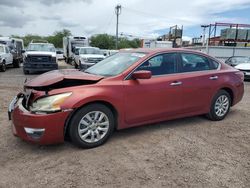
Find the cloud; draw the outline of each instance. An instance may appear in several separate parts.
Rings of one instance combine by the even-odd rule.
[[[1,35],[36,33],[42,35],[49,35],[55,31],[65,28],[69,28],[74,35],[84,35],[88,36],[93,34],[102,33],[115,34],[116,20],[115,12],[114,8],[117,4],[117,0],[84,0],[39,0],[35,1],[29,0],[0,0],[0,6],[1,10],[0,15]],[[144,0],[118,0],[122,7],[121,15],[119,17],[119,33],[125,33],[141,37],[153,37],[169,32],[169,27],[175,25],[184,26],[184,33],[186,28],[191,28],[198,25],[232,20],[242,23],[249,21],[248,15],[243,16],[229,17],[225,17],[222,13],[226,11],[238,10],[250,7],[250,0],[194,0],[190,1],[182,0],[171,1],[161,0],[148,0],[146,4]]]
[[[62,19],[61,16],[57,15],[53,15],[47,16],[49,15],[44,15],[40,17],[41,19],[46,20],[61,20]]]
[[[88,3],[88,4],[92,2],[92,0],[40,0],[40,4],[41,3],[47,6],[51,6],[50,5],[62,3],[62,4],[65,3],[63,4],[67,3],[71,2],[69,3],[73,2],[75,3],[79,2],[83,2]]]
[[[60,26],[64,28],[74,27],[79,26],[79,24],[73,21],[67,20],[60,20],[59,23]]]
[[[0,25],[3,27],[19,28],[23,28],[26,24],[35,19],[34,17],[26,15],[20,12],[13,12],[10,14],[6,9],[2,9],[0,13]]]
[[[23,7],[23,5],[24,5],[22,1],[10,0],[1,0],[0,2],[0,6],[15,7]]]

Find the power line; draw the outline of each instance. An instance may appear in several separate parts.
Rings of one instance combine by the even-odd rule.
[[[142,11],[129,8],[125,7],[122,8],[130,12],[132,12],[136,14],[145,16],[145,15],[150,17],[154,16],[152,17],[160,17],[164,19],[168,19],[163,17],[165,16],[162,15],[154,14],[147,12]]]
[[[114,16],[114,15],[113,13],[109,21],[106,25],[104,29],[104,31],[106,34],[108,30],[112,23]]]

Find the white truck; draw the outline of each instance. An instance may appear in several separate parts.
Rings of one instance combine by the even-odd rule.
[[[104,59],[105,57],[99,48],[93,47],[81,47],[77,49],[75,53],[75,60],[74,58],[75,64],[75,68],[86,69],[95,64]]]
[[[32,72],[44,72],[58,69],[57,59],[56,56],[56,51],[54,45],[45,41],[36,41],[38,42],[31,41],[31,42],[28,46],[24,54],[24,58],[23,69],[24,74],[28,74]]]
[[[9,65],[13,64],[13,56],[10,51],[7,45],[0,44],[0,71],[4,72],[6,71],[6,67]]]
[[[17,67],[16,68],[20,67],[20,63],[24,62],[23,61],[23,54],[22,54],[24,47],[23,41],[24,40],[10,37],[0,37],[0,44],[3,44],[7,46],[9,50],[13,57],[13,67]]]
[[[75,52],[79,47],[84,47],[89,46],[89,42],[88,38],[84,37],[70,36],[68,37],[63,37],[63,52],[66,63],[71,64],[74,62]]]

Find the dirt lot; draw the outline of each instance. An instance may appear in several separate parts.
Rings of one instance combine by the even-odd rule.
[[[250,187],[250,82],[245,82],[245,95],[242,102],[233,108],[228,116],[224,121],[216,122],[212,122],[202,117],[195,117],[172,121],[136,128],[116,132],[106,144],[100,147],[89,150],[81,150],[66,142],[64,144],[51,146],[38,146],[27,143],[12,135],[11,130],[10,123],[7,118],[7,107],[11,99],[21,90],[26,76],[24,76],[21,69],[9,69],[4,73],[0,73],[0,124],[1,128],[0,135],[0,187],[112,187],[234,187]],[[37,75],[29,75],[29,79]]]

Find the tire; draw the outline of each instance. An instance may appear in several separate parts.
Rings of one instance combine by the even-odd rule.
[[[69,123],[69,133],[71,140],[76,146],[87,149],[96,147],[101,145],[105,143],[114,131],[114,116],[110,109],[104,105],[96,103],[97,104],[91,104],[84,107],[75,113]]]
[[[0,71],[3,72],[7,71],[6,70],[6,65],[4,60],[2,63],[2,66],[0,67]]]
[[[224,90],[220,90],[213,98],[210,109],[210,111],[207,115],[208,118],[213,121],[219,121],[224,119],[228,113],[230,109],[232,101],[230,94],[226,91]]]
[[[13,67],[16,68],[20,68],[20,63],[21,63],[19,59],[14,61],[13,59]]]
[[[78,66],[76,62],[74,60],[74,65],[75,69],[78,69]]]
[[[23,72],[25,75],[29,74],[29,71],[25,70],[23,70]]]

